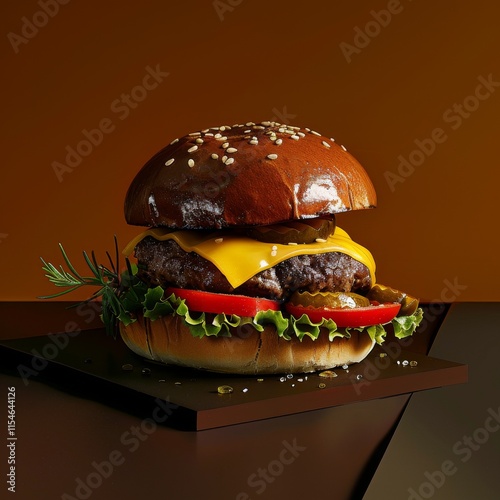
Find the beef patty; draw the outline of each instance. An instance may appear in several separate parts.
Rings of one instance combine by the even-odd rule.
[[[236,288],[232,287],[226,278],[214,264],[193,252],[186,252],[173,240],[159,241],[151,237],[146,237],[135,247],[135,255],[138,260],[138,277],[150,286],[170,286],[221,293],[233,293],[281,300],[285,300],[296,290],[307,291],[312,293],[317,291],[366,293],[371,288],[371,278],[367,266],[340,252],[296,256],[284,261],[269,269],[263,270]]]

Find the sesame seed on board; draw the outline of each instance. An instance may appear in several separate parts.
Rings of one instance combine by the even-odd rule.
[[[169,166],[173,164],[175,160],[176,159],[172,158],[170,159],[165,162],[165,166]]]

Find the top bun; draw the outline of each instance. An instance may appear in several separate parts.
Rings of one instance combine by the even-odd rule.
[[[160,226],[183,229],[217,229],[236,226],[265,225],[296,219],[316,217],[347,211],[376,207],[376,195],[373,185],[364,169],[344,147],[312,130],[265,121],[259,124],[251,122],[241,125],[214,127],[189,134],[173,141],[149,160],[133,180],[125,198],[125,217],[129,224],[156,227]]]

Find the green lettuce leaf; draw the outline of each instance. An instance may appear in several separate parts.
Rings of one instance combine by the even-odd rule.
[[[287,332],[289,325],[288,319],[283,317],[282,311],[275,311],[269,310],[267,311],[262,311],[258,312],[256,316],[249,323],[254,325],[255,328],[259,331],[263,331],[263,327],[267,324],[271,324],[275,326],[278,336],[290,341],[290,337]]]
[[[172,315],[180,316],[185,322],[194,337],[214,336],[231,337],[233,330],[249,325],[257,331],[262,332],[265,325],[272,324],[276,329],[278,336],[288,341],[294,336],[300,340],[307,336],[314,340],[318,338],[320,334],[327,334],[331,342],[337,337],[350,338],[350,330],[365,331],[378,344],[383,343],[387,333],[384,325],[374,325],[358,328],[338,328],[334,321],[329,319],[324,319],[320,322],[312,322],[306,314],[297,319],[291,316],[286,318],[281,311],[261,311],[253,318],[234,315],[198,313],[191,312],[184,300],[172,294],[166,298],[162,286],[146,289],[138,306],[137,297],[130,298],[130,304],[121,313],[118,318],[126,324],[135,321],[133,313],[142,308],[143,315],[153,321],[163,316]],[[423,310],[419,307],[413,315],[396,317],[391,322],[396,338],[404,338],[413,334],[423,317]]]
[[[371,338],[373,340],[378,344],[382,344],[384,342],[386,334],[386,331],[383,325],[379,324],[377,325],[373,325],[366,327],[366,330],[368,334]]]
[[[418,308],[413,315],[396,317],[392,321],[395,337],[401,339],[410,336],[413,334],[423,318],[423,310],[420,308]]]
[[[163,300],[164,291],[162,287],[158,286],[157,287],[148,289],[143,300],[143,316],[153,321],[163,316],[166,316],[173,313],[174,309],[168,299]]]
[[[348,332],[337,329],[337,326],[333,320],[329,319],[323,319],[321,322],[313,323],[307,315],[303,314],[300,318],[296,319],[292,315],[289,319],[291,329],[299,339],[301,342],[306,335],[315,341],[319,336],[322,328],[328,332],[329,338],[331,340],[338,336],[342,337],[349,336]]]

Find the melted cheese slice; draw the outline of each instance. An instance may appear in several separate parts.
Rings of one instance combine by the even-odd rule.
[[[239,286],[258,273],[294,256],[338,252],[344,253],[367,266],[371,274],[372,284],[375,284],[375,263],[371,254],[367,249],[353,241],[345,231],[337,226],[334,233],[325,241],[308,244],[286,245],[261,242],[256,240],[222,231],[211,233],[187,230],[173,231],[157,228],[147,230],[140,234],[129,243],[123,251],[124,255],[130,255],[137,244],[146,237],[150,236],[160,241],[172,239],[186,252],[195,252],[215,265],[227,279],[234,288]]]

